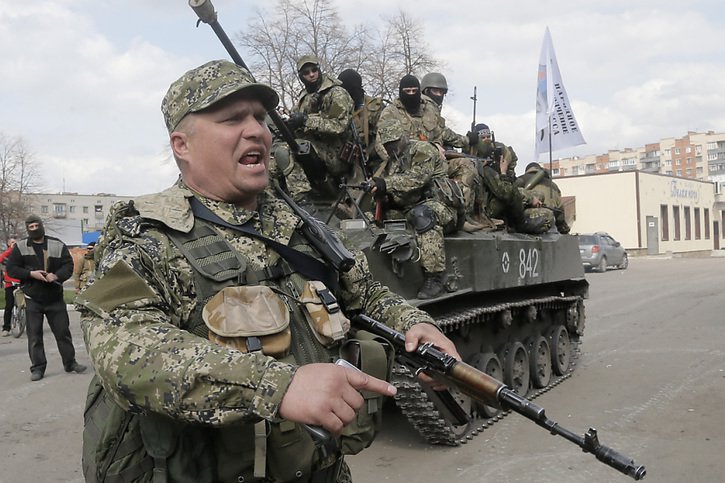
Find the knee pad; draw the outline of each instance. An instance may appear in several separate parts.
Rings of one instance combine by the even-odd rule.
[[[407,218],[409,223],[412,225],[417,233],[424,233],[432,229],[436,223],[436,218],[432,209],[426,205],[417,205],[409,211]]]

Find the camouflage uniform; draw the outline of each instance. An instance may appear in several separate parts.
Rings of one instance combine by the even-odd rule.
[[[310,142],[318,156],[323,161],[328,174],[334,178],[349,176],[354,168],[353,161],[340,159],[340,154],[345,144],[350,138],[350,124],[354,108],[352,99],[339,81],[321,73],[322,81],[319,88],[314,92],[301,91],[296,111],[306,113],[308,117],[303,127],[296,129],[294,133],[296,137]],[[291,193],[295,196],[307,189],[308,183],[300,178],[305,174],[298,166],[287,181]],[[333,180],[331,184],[335,190],[337,183]]]
[[[98,249],[98,278],[77,299],[85,341],[96,372],[90,388],[86,412],[87,421],[94,420],[93,409],[104,400],[112,415],[122,413],[125,427],[94,431],[87,422],[83,444],[96,444],[98,458],[105,457],[110,464],[109,474],[122,473],[124,469],[149,459],[143,431],[147,416],[161,415],[160,435],[171,428],[180,450],[167,457],[170,481],[183,475],[197,481],[237,481],[242,474],[250,482],[254,456],[254,423],[266,419],[269,436],[267,475],[285,481],[295,479],[295,470],[309,476],[310,466],[300,469],[293,466],[311,463],[313,471],[325,462],[306,433],[297,425],[280,419],[277,411],[298,364],[332,361],[336,353],[317,344],[315,350],[303,350],[305,339],[298,330],[310,330],[299,309],[297,288],[301,275],[294,273],[261,281],[279,291],[291,314],[292,354],[281,361],[258,352],[244,353],[212,343],[198,331],[201,305],[193,267],[168,234],[189,232],[196,223],[187,199],[195,195],[180,182],[163,192],[114,205]],[[410,306],[371,277],[364,254],[355,251],[356,264],[351,271],[340,275],[338,298],[345,310],[363,311],[403,331],[418,322],[433,322],[428,315]],[[237,208],[232,204],[208,200],[197,195],[197,199],[229,224],[248,224],[267,237],[314,255],[308,243],[295,230],[299,221],[289,207],[270,192],[261,194],[257,213]],[[246,275],[268,273],[280,264],[280,256],[261,241],[220,226],[214,226],[246,264]],[[274,447],[300,440],[287,451],[310,451],[312,461],[298,461],[289,468],[290,460],[279,462]],[[95,481],[99,473],[94,456],[84,455],[84,472],[88,481]],[[116,457],[108,456],[119,436],[127,435]],[[151,469],[147,467],[134,481],[151,481]],[[284,434],[295,437],[285,443]],[[345,469],[340,480],[350,477]]]
[[[399,98],[384,108],[380,116],[379,125],[388,124],[394,121],[398,121],[404,132],[412,139],[441,144],[443,143],[443,135],[445,128],[445,121],[440,114],[439,107],[427,96],[421,95],[421,99],[419,107],[415,112],[410,113],[401,102]],[[382,143],[379,139],[376,142],[376,150],[383,161],[387,161],[388,156]]]
[[[564,234],[569,233],[570,229],[566,221],[561,200],[561,193],[558,187],[551,179],[548,172],[539,166],[530,164],[524,175],[516,180],[516,186],[521,189],[529,205],[534,196],[545,206],[537,207],[528,207],[524,210],[526,218],[536,219],[540,219],[542,224],[548,227],[555,226],[560,233]],[[535,183],[526,190],[526,187],[530,181]]]
[[[446,270],[446,260],[444,248],[444,233],[455,231],[458,219],[456,209],[442,197],[437,195],[436,182],[447,179],[447,163],[441,157],[436,147],[427,142],[411,140],[409,148],[404,151],[398,162],[390,160],[389,173],[384,176],[388,198],[386,206],[387,210],[386,218],[398,218],[402,215],[407,217],[409,222],[416,228],[416,241],[420,251],[420,265],[425,273],[440,273]],[[429,210],[433,226],[424,226],[417,221]]]

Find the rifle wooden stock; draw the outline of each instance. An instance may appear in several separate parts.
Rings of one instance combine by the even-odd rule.
[[[414,352],[405,351],[405,335],[365,315],[358,315],[352,318],[353,325],[385,339],[393,346],[397,360],[405,365],[416,374],[424,372],[437,380],[441,380],[481,403],[516,412],[546,429],[553,435],[558,435],[577,445],[585,452],[592,453],[598,460],[636,480],[641,480],[646,474],[645,466],[637,466],[633,460],[614,450],[599,443],[596,430],[592,428],[583,436],[578,436],[547,417],[544,409],[521,396],[503,383],[471,366],[452,357],[429,344],[421,344]],[[443,398],[448,405],[453,398]]]

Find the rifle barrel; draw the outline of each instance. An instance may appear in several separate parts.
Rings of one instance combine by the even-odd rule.
[[[208,23],[234,62],[248,71],[254,81],[254,77],[239,53],[218,21],[217,14],[212,4],[211,0],[189,0],[189,5],[199,17],[199,22]],[[294,153],[301,153],[301,150],[292,133],[274,107],[266,112],[279,131],[279,132]]]
[[[357,315],[352,320],[353,324],[388,340],[394,348],[397,358],[416,373],[423,371],[436,378],[445,380],[448,384],[457,388],[474,399],[480,402],[516,412],[546,429],[553,435],[558,435],[580,447],[583,451],[593,454],[598,460],[636,480],[641,480],[647,474],[644,466],[635,464],[633,460],[614,450],[599,443],[596,429],[592,428],[582,437],[563,427],[546,416],[545,409],[521,396],[503,383],[471,366],[460,361],[428,344],[422,344],[413,352],[406,352],[404,335],[365,315]]]

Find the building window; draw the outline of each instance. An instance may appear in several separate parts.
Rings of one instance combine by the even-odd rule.
[[[671,157],[671,149],[669,148],[668,147],[665,151],[665,156],[667,157]]]
[[[677,166],[681,166],[682,162],[681,163],[681,159],[676,159],[675,161],[675,165]]]
[[[708,207],[703,209],[704,223],[704,231],[705,239],[708,240],[710,239],[710,215]]]
[[[689,153],[687,154],[691,153],[691,147],[689,146],[687,147],[686,148],[686,153]]]
[[[84,206],[83,209],[83,214],[88,214],[89,210],[89,207],[88,206]]]
[[[696,148],[696,153],[697,155],[701,155],[702,153],[702,145],[697,145]]]
[[[579,167],[577,166],[573,166],[572,169],[572,175],[578,175],[579,173]]]
[[[691,220],[690,207],[684,207],[685,229],[685,240],[690,240],[692,239],[691,230]]]
[[[703,167],[697,167],[696,170],[697,175],[702,175],[703,173]]]
[[[608,161],[608,167],[610,168],[614,168],[619,167],[619,162],[618,160]]]
[[[87,218],[83,218],[82,222],[82,226],[87,229],[89,226],[89,219]]]
[[[678,176],[682,177],[680,176],[682,176],[682,171],[683,170],[680,169],[676,170],[677,177]]]
[[[72,206],[69,206],[69,213],[74,214],[76,211],[76,207],[74,205],[70,205]]]
[[[672,171],[671,170],[667,170],[666,173],[668,175],[672,175]]]
[[[668,209],[667,205],[660,205],[660,214],[662,231],[661,238],[662,241],[666,241],[669,240],[669,228],[668,213]]]
[[[48,208],[50,208],[46,205],[42,205],[41,208],[41,213],[44,214],[48,214]]]
[[[94,210],[96,219],[102,219],[103,217],[103,206],[101,205],[95,205]]]
[[[552,171],[552,175],[554,176],[558,176],[559,174],[559,169],[557,168],[553,168]]]
[[[677,155],[681,154],[681,150],[678,146],[678,148],[675,148],[675,154]]]
[[[701,238],[701,233],[700,212],[700,208],[694,208],[694,213],[695,235],[695,240],[700,240]]]
[[[678,242],[681,238],[680,221],[680,206],[673,206],[673,210],[674,232],[674,240]]]

